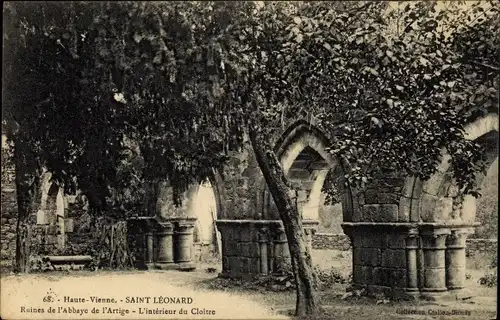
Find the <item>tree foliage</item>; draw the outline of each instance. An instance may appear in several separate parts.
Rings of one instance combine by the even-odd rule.
[[[498,112],[498,3],[451,4],[443,10],[439,2],[409,2],[402,4],[382,2],[132,2],[10,3],[4,7],[4,117],[16,149],[19,183],[31,187],[45,166],[68,191],[82,190],[95,212],[121,216],[140,207],[147,192],[146,184],[168,181],[174,189],[174,201],[178,202],[182,193],[191,183],[202,181],[223,166],[229,154],[240,146],[248,133],[268,185],[274,184],[273,198],[280,203],[291,246],[297,250],[296,260],[302,258],[300,219],[286,192],[290,187],[267,136],[280,129],[287,120],[306,116],[313,118],[331,141],[330,152],[340,159],[348,182],[354,187],[363,187],[384,170],[426,179],[435,172],[445,151],[451,156],[452,172],[463,193],[474,192],[474,174],[482,169],[479,145],[464,138],[464,125],[487,112]]]

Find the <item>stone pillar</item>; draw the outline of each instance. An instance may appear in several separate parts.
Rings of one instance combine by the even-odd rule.
[[[154,242],[153,233],[150,231],[146,233],[146,263],[153,263],[154,259]]]
[[[424,293],[437,293],[447,291],[446,282],[445,257],[446,243],[446,239],[450,232],[449,228],[439,228],[441,229],[423,230],[421,233],[423,257],[423,287],[421,291]]]
[[[316,232],[317,226],[319,225],[319,221],[315,220],[304,220],[303,223],[304,232],[306,236],[307,248],[309,256],[313,255],[312,254],[312,237]]]
[[[408,293],[417,292],[419,291],[418,284],[417,252],[419,248],[418,243],[419,237],[417,229],[411,229],[408,231],[408,235],[406,239],[406,249],[407,271],[407,285],[406,290]]]
[[[268,274],[268,245],[267,247],[268,239],[268,229],[263,227],[260,231],[259,235],[260,257],[260,273],[263,274]]]
[[[279,272],[285,268],[290,259],[290,256],[287,243],[287,239],[284,228],[281,225],[276,228],[276,233],[274,241],[274,259],[273,272]]]
[[[473,231],[467,227],[463,229],[457,229],[451,230],[451,234],[447,237],[446,246],[446,285],[449,290],[462,289],[464,286],[466,267],[466,256],[465,249],[467,236]]]
[[[157,239],[157,259],[156,263],[159,264],[159,267],[162,267],[162,265],[173,264],[173,238],[172,240],[173,233],[173,225],[168,222],[163,222],[159,224],[159,228],[157,234],[156,233]]]
[[[195,222],[195,219],[191,220],[187,220],[176,221],[175,238],[175,251],[174,258],[176,263],[181,264],[181,268],[186,267],[184,268],[194,269],[194,265],[192,265],[193,234]]]

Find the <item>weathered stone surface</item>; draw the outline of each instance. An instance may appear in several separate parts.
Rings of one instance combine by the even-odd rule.
[[[235,241],[228,241],[224,243],[226,244],[225,245],[224,249],[226,250],[224,255],[233,256],[239,255],[239,246],[238,248],[239,243]]]
[[[401,249],[387,249],[382,252],[382,260],[381,264],[383,267],[400,268],[406,268],[406,254],[405,250]]]
[[[446,290],[446,281],[445,268],[437,268],[433,269],[424,269],[423,274],[424,272],[424,289],[422,290],[426,291],[426,289],[435,290]]]
[[[406,246],[406,240],[407,236],[405,233],[401,233],[393,232],[395,233],[390,233],[386,234],[387,244],[387,248],[396,249],[404,249]]]
[[[251,242],[247,244],[248,250],[248,257],[255,258],[260,256],[260,247],[258,242]]]
[[[240,271],[241,259],[240,257],[229,256],[228,259],[228,270],[230,270],[232,272],[238,272]]]
[[[343,251],[350,250],[351,246],[350,240],[348,236],[344,234],[338,234],[320,233],[316,233],[312,235],[312,249],[319,249],[323,250],[328,249],[340,250]]]
[[[381,264],[381,250],[376,248],[362,248],[360,251],[362,264],[364,265],[371,266],[380,266]]]
[[[237,244],[238,252],[238,254],[244,257],[249,257],[249,243],[245,242],[241,242]]]
[[[411,203],[411,198],[401,197],[399,203],[398,221],[401,222],[408,222],[410,221]]]
[[[424,250],[424,263],[425,267],[432,268],[440,268],[445,266],[445,250]]]
[[[381,267],[376,267],[372,269],[372,283],[376,285],[385,285],[389,283],[389,269]]]
[[[385,204],[380,206],[380,221],[387,222],[394,222],[398,221],[398,206],[394,204]]]
[[[385,192],[381,192],[380,190],[370,190],[366,192],[365,193],[365,203],[368,204],[397,204],[399,201],[399,197],[397,194]]]
[[[378,204],[366,204],[362,206],[363,210],[362,217],[363,221],[380,221],[380,205]]]
[[[390,271],[390,279],[391,279],[390,283],[391,287],[404,288],[406,287],[407,281],[407,274],[406,269],[394,269]]]
[[[354,265],[353,268],[353,282],[359,284],[372,284],[373,282],[373,278],[372,271],[374,269],[370,266],[360,266]]]
[[[367,204],[362,206],[363,208],[363,221],[370,222],[396,222],[398,219],[398,205],[394,204]]]
[[[363,247],[370,248],[385,248],[386,246],[386,234],[377,232],[368,232],[359,235],[362,237],[363,241]]]

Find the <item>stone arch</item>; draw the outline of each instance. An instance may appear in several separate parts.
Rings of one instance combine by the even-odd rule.
[[[410,221],[438,222],[452,220],[450,221],[474,223],[476,199],[472,195],[465,196],[458,211],[453,209],[453,203],[456,190],[455,191],[449,171],[450,165],[450,155],[443,149],[441,162],[436,173],[427,180],[423,181],[413,177],[408,178],[403,189],[403,197],[410,199],[411,204],[409,205],[410,215]],[[498,135],[499,118],[497,114],[489,114],[476,120],[465,127],[464,134],[465,138],[471,140],[478,140]],[[489,168],[498,156],[498,149],[493,152],[487,150],[488,155],[487,164]],[[485,177],[480,174],[477,182],[479,182]]]
[[[164,218],[189,217],[196,217],[196,213],[194,207],[195,198],[200,186],[200,183],[195,183],[191,184],[184,194],[182,204],[180,208],[175,208],[172,199],[172,188],[166,183],[161,183],[157,206],[157,214]],[[212,174],[207,177],[207,178],[211,185],[214,193],[215,199],[217,219],[226,219],[226,210],[224,210],[224,192],[222,175],[215,169]]]
[[[182,202],[180,207],[175,207],[172,200],[173,188],[166,183],[160,184],[160,191],[157,204],[157,216],[155,219],[161,223],[167,222],[172,225],[174,234],[173,247],[175,252],[179,251],[183,247],[185,258],[190,262],[186,264],[191,266],[191,262],[198,262],[213,258],[220,254],[222,245],[220,240],[221,238],[218,230],[216,227],[216,221],[225,218],[224,201],[222,196],[223,192],[222,184],[223,182],[221,174],[215,169],[204,181],[193,182],[183,194]],[[199,199],[201,191],[210,197],[204,200],[211,202],[213,196],[215,216],[204,206],[210,203],[200,204]],[[176,234],[187,234],[182,245]],[[210,191],[207,190],[203,184],[208,181],[210,186]],[[160,250],[170,251],[169,247]],[[185,249],[193,247],[189,250]]]
[[[320,205],[321,191],[328,173],[338,167],[339,163],[327,150],[329,144],[328,140],[321,130],[308,121],[301,119],[290,126],[281,136],[276,143],[274,150],[281,164],[285,174],[289,176],[293,175],[294,169],[294,165],[300,157],[309,158],[309,164],[310,174],[307,179],[310,179],[306,188],[305,194],[299,194],[298,199],[303,201],[303,214],[304,220],[318,220],[319,216],[318,209]],[[264,179],[262,178],[260,183],[261,187],[259,194],[262,198],[262,216],[265,219],[279,219],[276,213],[270,212],[269,208],[272,202],[272,198],[267,189]],[[342,202],[344,214],[351,207],[350,202],[351,197],[350,190],[346,189],[345,192],[346,196]],[[311,162],[311,157],[314,158]]]
[[[37,214],[37,224],[43,226],[44,226],[44,243],[49,251],[51,247],[55,247],[61,250],[64,249],[65,243],[65,209],[66,203],[64,198],[63,189],[56,183],[51,181],[51,175],[46,173],[42,176],[41,197],[40,208]]]

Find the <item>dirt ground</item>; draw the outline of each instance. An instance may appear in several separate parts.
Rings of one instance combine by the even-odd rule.
[[[80,297],[89,297],[93,295],[101,297],[114,297],[124,301],[117,301],[116,307],[134,309],[136,313],[123,316],[113,314],[85,315],[77,317],[81,319],[155,319],[159,318],[210,319],[289,319],[295,307],[295,292],[273,292],[261,290],[250,290],[238,288],[213,288],[212,284],[216,279],[220,266],[209,264],[204,265],[200,264],[195,272],[164,271],[101,271],[95,272],[75,271],[71,273],[55,272],[17,276],[13,275],[1,276],[1,311],[2,319],[68,319],[68,314],[25,314],[20,315],[17,311],[23,306],[35,308],[49,305],[42,300],[49,294],[60,300],[65,296]],[[314,319],[496,319],[496,288],[489,288],[479,285],[477,281],[485,270],[468,269],[470,277],[467,281],[468,292],[472,298],[461,301],[427,302],[383,302],[363,297],[342,299],[347,285],[335,284],[330,288],[319,293],[319,301],[326,314]],[[190,313],[192,308],[215,310],[216,315],[142,315],[138,314],[140,305],[124,303],[127,296],[175,297],[184,296],[193,298],[193,303],[187,306]],[[315,252],[312,259],[322,268],[329,268],[333,266],[342,274],[348,275],[350,271],[350,252]],[[151,309],[157,306],[171,310],[186,306],[169,304],[153,305],[148,303],[147,307]],[[75,307],[91,307],[96,304],[84,303]],[[207,267],[217,267],[217,272],[207,272]],[[18,314],[9,313],[11,309]],[[54,300],[53,305],[59,305]]]

